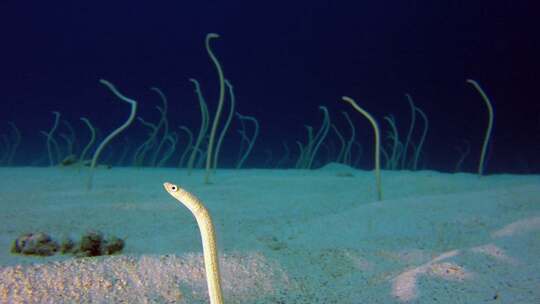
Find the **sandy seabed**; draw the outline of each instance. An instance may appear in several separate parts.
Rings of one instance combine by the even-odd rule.
[[[208,303],[199,231],[191,213],[166,193],[161,185],[166,181],[177,183],[203,200],[213,216],[217,232],[225,303],[540,303],[540,176],[494,175],[480,178],[471,174],[446,174],[430,171],[383,171],[382,176],[384,199],[376,202],[373,172],[356,170],[339,165],[332,164],[317,170],[217,170],[211,185],[203,184],[203,171],[196,171],[190,176],[181,169],[118,168],[96,170],[93,190],[86,190],[88,171],[75,168],[0,168],[0,303]],[[10,253],[11,242],[19,235],[29,232],[46,232],[56,239],[67,237],[75,239],[88,230],[96,230],[126,238],[126,247],[121,255],[86,258],[58,254],[50,257],[21,256]]]

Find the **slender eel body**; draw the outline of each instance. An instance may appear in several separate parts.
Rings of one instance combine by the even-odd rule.
[[[164,186],[167,192],[190,210],[196,219],[201,235],[203,247],[204,262],[209,293],[210,303],[213,304],[222,304],[223,300],[221,286],[221,281],[218,260],[217,245],[214,227],[209,212],[200,200],[192,194],[176,185],[166,182]]]

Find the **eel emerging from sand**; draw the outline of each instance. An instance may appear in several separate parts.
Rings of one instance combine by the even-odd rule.
[[[204,262],[210,301],[211,304],[223,304],[223,299],[221,287],[221,281],[219,269],[215,231],[209,212],[200,200],[192,194],[177,185],[166,182],[164,185],[166,191],[190,210],[196,219],[201,235],[203,247]]]

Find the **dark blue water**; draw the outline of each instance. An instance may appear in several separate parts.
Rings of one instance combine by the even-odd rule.
[[[390,129],[383,116],[394,115],[401,140],[405,138],[410,123],[410,109],[404,94],[408,93],[431,120],[419,167],[453,172],[460,157],[458,150],[470,145],[470,152],[459,170],[474,172],[477,167],[488,116],[480,95],[466,81],[469,77],[479,82],[491,99],[495,110],[495,124],[487,155],[486,173],[539,173],[540,113],[537,88],[540,49],[536,11],[532,1],[314,1],[170,1],[155,3],[139,1],[78,2],[4,1],[0,6],[0,136],[7,135],[0,143],[0,157],[15,140],[8,121],[14,122],[23,136],[11,165],[48,165],[45,137],[39,131],[49,131],[53,122],[51,111],[60,111],[61,119],[69,122],[76,131],[75,153],[79,154],[90,136],[79,117],[87,117],[100,131],[101,139],[122,123],[129,113],[129,106],[117,99],[97,81],[102,78],[114,83],[121,92],[139,102],[138,116],[155,123],[159,120],[159,98],[149,87],[160,87],[169,99],[168,119],[172,131],[178,132],[178,125],[185,125],[197,133],[200,122],[198,103],[189,78],[199,79],[213,120],[218,98],[218,80],[215,68],[204,47],[205,34],[215,32],[222,36],[212,42],[212,47],[222,65],[225,76],[234,85],[238,112],[256,117],[260,124],[260,134],[245,167],[276,167],[284,154],[283,141],[291,150],[291,160],[279,166],[293,167],[298,156],[297,142],[307,143],[306,124],[319,130],[322,119],[321,104],[329,108],[331,122],[348,138],[351,131],[341,111],[347,111],[356,125],[356,138],[363,147],[362,157],[353,149],[357,167],[368,169],[373,167],[373,133],[369,124],[348,105],[340,101],[342,94],[353,97],[378,120],[383,130],[384,147],[391,149],[386,134]],[[145,139],[149,131],[136,121],[104,153],[104,159],[113,164],[130,165],[129,161],[119,161],[124,146],[132,153]],[[239,122],[235,118],[224,140],[219,167],[235,167],[240,147]],[[315,161],[315,167],[336,159],[339,149],[337,135],[331,131]],[[165,165],[176,165],[186,141],[184,134],[179,132],[178,152]],[[60,134],[69,132],[62,123],[57,135],[63,155],[67,149]],[[411,141],[418,144],[423,124],[419,120]],[[226,101],[222,123],[229,109]]]

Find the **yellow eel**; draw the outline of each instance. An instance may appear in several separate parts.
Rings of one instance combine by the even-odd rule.
[[[195,196],[177,185],[165,182],[164,187],[167,192],[190,210],[196,219],[201,235],[203,247],[204,262],[210,301],[211,304],[223,304],[223,300],[218,260],[217,247],[215,232],[211,217],[208,211],[201,201]]]

